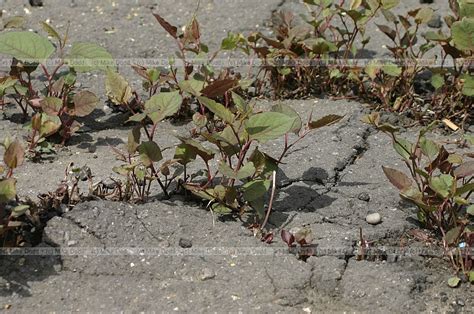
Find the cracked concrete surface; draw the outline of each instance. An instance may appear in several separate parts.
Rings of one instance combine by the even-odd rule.
[[[414,207],[400,201],[397,191],[385,180],[381,165],[403,167],[387,138],[360,122],[365,110],[362,104],[341,100],[308,99],[283,101],[306,118],[312,110],[314,118],[336,113],[346,115],[341,122],[310,134],[287,155],[278,173],[278,187],[274,210],[269,223],[275,235],[274,243],[267,245],[255,238],[241,221],[217,220],[202,207],[175,199],[138,205],[98,201],[83,203],[66,213],[49,221],[39,248],[45,248],[44,254],[25,256],[0,256],[0,306],[9,305],[14,312],[119,311],[135,312],[154,310],[165,312],[283,312],[366,311],[370,312],[469,311],[473,309],[472,286],[464,285],[457,289],[447,288],[446,281],[453,272],[444,260],[413,255],[388,256],[383,254],[382,246],[397,246],[407,230],[417,228]],[[148,12],[152,8],[170,20],[182,23],[195,8],[191,0],[160,1],[160,6],[149,0],[118,1],[115,8],[108,2],[76,1],[77,7],[68,9],[60,0],[45,0],[46,8],[32,10],[31,22],[52,17],[53,23],[61,23],[68,17],[72,22],[72,35],[75,39],[96,41],[107,47],[117,57],[157,57],[170,55],[174,49],[172,41],[164,35]],[[53,163],[27,163],[17,170],[19,194],[34,198],[39,193],[54,190],[64,174],[64,168],[71,162],[90,167],[97,181],[109,178],[113,166],[118,164],[107,145],[120,146],[126,143],[129,126],[124,125],[127,117],[98,109],[92,117],[83,121],[89,130],[72,139],[71,146],[58,152]],[[214,48],[227,30],[244,31],[265,25],[272,11],[293,5],[293,1],[219,1],[205,0],[200,15],[204,33]],[[318,253],[304,262],[289,252],[279,237],[281,228],[311,227]],[[380,257],[369,261],[357,261],[360,227],[368,240],[382,247]],[[161,148],[171,146],[178,141],[173,135],[186,132],[190,126],[176,126],[164,121],[160,126],[158,141]],[[26,133],[14,118],[15,112],[7,110],[0,124],[0,132],[22,136]],[[85,84],[97,89],[103,101],[101,76],[86,78]],[[383,223],[373,226],[365,222],[366,215],[374,212],[381,213]],[[283,140],[277,140],[264,145],[263,149],[277,156]],[[7,17],[19,14],[23,8],[6,0]],[[141,8],[131,21],[124,21],[134,5]],[[96,28],[98,21],[116,33],[108,34]],[[274,101],[262,100],[257,104],[265,109]],[[128,77],[135,77],[125,67],[122,72]],[[45,173],[49,175],[32,177],[31,173]],[[416,130],[411,130],[405,137],[412,137]],[[172,153],[169,149],[164,155],[169,158]],[[152,192],[159,198],[157,189]]]
[[[401,166],[400,162],[385,135],[374,132],[360,121],[364,111],[361,104],[343,101],[317,100],[285,101],[303,116],[312,110],[319,115],[342,113],[346,115],[342,122],[311,134],[289,153],[279,173],[280,184],[269,225],[275,233],[275,241],[270,245],[259,242],[240,221],[217,220],[204,208],[175,199],[138,205],[99,201],[80,204],[70,211],[48,221],[41,247],[63,249],[62,255],[26,256],[12,256],[1,259],[1,278],[0,303],[11,304],[18,312],[27,312],[32,308],[48,311],[140,311],[158,308],[163,311],[204,312],[253,311],[276,312],[329,311],[351,310],[362,311],[419,311],[440,308],[446,310],[463,309],[451,303],[463,300],[465,310],[473,306],[470,296],[472,288],[467,284],[454,291],[444,283],[450,275],[449,265],[438,258],[425,258],[414,255],[386,256],[382,246],[397,246],[406,230],[418,228],[414,219],[415,209],[400,200],[395,189],[388,184],[381,170],[381,165]],[[279,237],[280,229],[304,226],[312,229],[317,254],[304,262],[291,255]],[[367,239],[381,246],[380,257],[368,261],[356,261],[360,227]],[[373,227],[365,222],[366,214],[376,211],[382,215],[382,223]],[[90,166],[93,173],[108,173],[109,169],[102,169],[100,155]],[[159,137],[162,141],[173,142],[166,127]],[[107,149],[99,147],[93,154],[105,154]],[[367,193],[369,200],[359,200],[360,193]],[[84,161],[84,154],[75,155],[78,163]],[[63,160],[72,157],[60,154],[57,158]],[[93,135],[100,138],[105,129]],[[264,107],[270,104],[264,101],[259,104]],[[269,143],[266,149],[271,149],[274,143]],[[32,164],[29,169],[40,166]]]

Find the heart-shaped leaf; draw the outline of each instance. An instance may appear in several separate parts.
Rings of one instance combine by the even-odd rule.
[[[172,116],[178,112],[182,102],[182,98],[178,91],[173,92],[162,92],[150,98],[145,104],[145,109],[147,114],[150,118],[155,124],[164,119],[168,117]]]
[[[0,34],[0,53],[9,55],[19,60],[27,62],[42,62],[51,56],[55,49],[49,40],[33,32],[4,32]]]
[[[112,71],[108,71],[106,77],[105,83],[106,89],[106,93],[109,99],[115,104],[120,105],[125,104],[129,102],[132,96],[132,90],[129,84],[119,73]]]
[[[276,112],[263,112],[250,117],[245,125],[245,128],[251,140],[256,140],[262,143],[278,138],[290,132],[293,127],[295,122],[295,118],[289,117],[288,115]]]
[[[88,115],[93,112],[93,111],[96,107],[99,101],[98,97],[93,93],[88,91],[80,91],[79,93],[75,94],[73,98],[74,106],[74,115],[80,117],[84,117]]]
[[[199,97],[198,98],[199,102],[216,115],[224,121],[228,123],[233,123],[235,117],[234,116],[230,110],[225,107],[221,104],[218,103],[213,100],[206,97],[201,96]]]
[[[74,43],[66,59],[66,63],[73,68],[78,72],[87,72],[97,70],[113,70],[116,66],[114,60],[112,56],[107,50],[102,47],[92,43]]]
[[[13,177],[8,179],[0,180],[0,203],[5,203],[15,198],[16,194],[16,181]]]
[[[24,153],[25,155],[24,149],[20,142],[16,140],[11,143],[8,146],[4,154],[4,161],[7,166],[11,169],[15,169],[16,168],[22,164],[24,160]]]

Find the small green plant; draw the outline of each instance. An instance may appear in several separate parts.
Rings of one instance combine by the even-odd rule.
[[[31,134],[28,139],[29,143],[29,151],[33,153],[40,153],[49,146],[40,144],[47,138],[59,132],[62,145],[82,126],[75,118],[89,115],[95,108],[99,100],[92,92],[84,90],[78,90],[77,77],[76,73],[97,70],[101,70],[114,67],[112,56],[103,48],[95,44],[80,42],[72,43],[72,47],[66,52],[66,48],[69,43],[68,29],[63,37],[50,25],[44,22],[41,24],[44,30],[54,42],[54,44],[46,38],[33,32],[17,31],[1,32],[0,37],[0,53],[12,56],[13,60],[9,75],[0,79],[0,97],[7,95],[22,109],[25,121],[28,117],[29,108],[33,111],[33,116],[30,124]],[[53,54],[57,58],[52,58]]]
[[[274,17],[275,37],[268,37],[261,33],[252,33],[242,45],[263,61],[255,83],[260,93],[265,86],[271,86],[275,97],[291,97],[312,94],[327,94],[333,97],[353,98],[371,101],[376,108],[390,111],[409,112],[411,116],[422,122],[445,118],[457,120],[463,126],[470,123],[472,117],[474,80],[471,72],[473,51],[472,46],[473,4],[467,0],[450,0],[453,14],[445,18],[451,34],[430,31],[423,35],[427,41],[419,45],[420,29],[432,19],[434,11],[427,7],[411,10],[404,17],[391,11],[399,5],[400,0],[359,0],[334,2],[329,0],[304,0],[310,14],[304,18],[307,25],[295,24],[292,12],[280,12]],[[393,57],[389,60],[374,60],[362,66],[356,60],[370,40],[365,31],[369,21],[381,13],[389,24],[376,26],[393,42],[387,47]],[[436,60],[441,66],[433,67],[423,63],[430,52],[436,49],[442,52],[441,60]],[[431,86],[426,86],[421,77],[427,73],[432,73]],[[452,60],[450,65],[446,61],[449,56]]]
[[[131,121],[141,121],[150,111],[149,105],[151,100],[162,92],[179,92],[182,101],[174,114],[176,117],[187,118],[193,114],[192,105],[197,105],[196,95],[200,95],[217,100],[223,100],[227,106],[230,102],[230,91],[247,87],[250,83],[242,79],[239,73],[234,73],[228,66],[218,71],[212,66],[212,62],[222,50],[233,50],[237,48],[237,42],[241,37],[236,38],[231,35],[224,39],[221,48],[215,52],[211,53],[208,47],[201,40],[200,27],[195,15],[191,20],[180,32],[177,27],[172,25],[157,13],[153,15],[162,27],[175,41],[178,48],[176,52],[177,60],[169,59],[169,68],[151,68],[135,65],[131,67],[143,80],[142,86],[147,94],[148,100],[141,99],[137,92],[133,91],[126,79],[116,72],[109,71],[106,80],[106,86],[107,94],[112,103],[121,107],[134,115]],[[201,106],[201,111],[206,110]]]
[[[15,169],[23,163],[24,159],[24,149],[21,143],[17,140],[12,141],[8,136],[0,145],[4,147],[3,164],[0,164],[0,241],[2,241],[1,246],[15,246],[18,244],[16,235],[17,230],[25,224],[22,220],[25,215],[30,215],[28,205],[19,205],[17,201],[16,186],[16,180],[13,175]]]
[[[381,25],[377,25],[380,30],[392,41],[392,45],[386,47],[392,54],[393,61],[387,62],[380,62],[376,60],[368,64],[364,70],[368,77],[370,84],[369,92],[375,97],[376,102],[380,103],[384,109],[392,111],[405,111],[412,108],[419,97],[415,88],[415,80],[422,71],[426,70],[426,66],[420,65],[418,60],[422,60],[428,51],[435,47],[430,42],[417,46],[419,31],[420,27],[427,24],[432,18],[434,11],[430,8],[419,8],[408,12],[406,16],[397,16],[388,9],[383,9],[382,12],[386,19],[393,26]]]
[[[428,228],[437,232],[441,237],[443,246],[457,272],[465,276],[473,276],[473,259],[470,253],[474,243],[474,206],[472,202],[472,195],[474,191],[474,162],[472,153],[461,155],[449,152],[442,146],[429,139],[426,134],[436,125],[436,121],[421,130],[416,141],[412,142],[396,135],[397,128],[391,125],[380,123],[380,114],[374,113],[365,117],[363,121],[374,126],[391,137],[395,151],[401,156],[409,171],[410,175],[396,169],[383,167],[383,171],[389,180],[400,192],[401,197],[415,204],[418,208],[418,221]]]
[[[431,69],[433,75],[431,79],[431,83],[435,90],[435,92],[431,99],[431,109],[435,114],[435,118],[439,119],[444,118],[456,118],[460,121],[462,125],[469,124],[472,119],[473,102],[474,92],[474,77],[472,70],[474,51],[474,41],[472,37],[474,26],[474,3],[467,0],[449,0],[450,6],[453,14],[443,17],[450,30],[450,34],[445,34],[441,30],[437,32],[429,31],[424,36],[430,43],[434,43],[442,52],[442,66],[437,68]],[[451,60],[452,66],[444,65]]]
[[[276,95],[286,97],[311,93],[328,93],[334,95],[345,95],[353,93],[355,89],[365,87],[361,84],[360,75],[360,68],[353,67],[349,64],[348,60],[357,56],[358,52],[363,49],[370,39],[365,36],[365,29],[367,24],[385,4],[378,1],[341,1],[337,4],[332,1],[308,0],[305,3],[309,12],[309,17],[305,17],[306,25],[294,25],[294,15],[290,12],[280,12],[275,18],[276,22],[275,29],[277,38],[269,38],[260,33],[254,34],[248,37],[249,45],[264,62],[262,68],[263,80],[269,79],[271,85]]]
[[[205,168],[197,175],[184,175],[183,186],[197,196],[208,201],[208,205],[214,213],[223,214],[241,215],[250,210],[255,213],[256,224],[260,229],[264,228],[271,210],[274,193],[276,176],[275,172],[290,149],[313,130],[328,125],[338,122],[342,117],[337,115],[329,115],[315,121],[308,121],[304,124],[299,115],[290,107],[280,104],[273,106],[270,111],[264,112],[256,111],[253,105],[246,102],[237,93],[231,93],[235,108],[232,112],[223,105],[203,96],[197,97],[201,105],[214,114],[214,119],[211,114],[203,115],[197,112],[193,118],[196,127],[193,131],[191,137],[179,137],[181,144],[176,148],[175,157],[186,169],[186,165],[198,157],[204,162]],[[281,154],[274,157],[264,152],[260,146],[268,142],[283,137],[284,141]],[[266,195],[271,186],[273,188],[268,207],[265,211]],[[292,142],[289,137],[292,133],[297,136]]]

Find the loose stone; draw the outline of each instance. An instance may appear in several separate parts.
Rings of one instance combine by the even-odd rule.
[[[366,219],[367,223],[374,225],[375,225],[381,222],[381,215],[378,213],[374,213],[366,216]]]

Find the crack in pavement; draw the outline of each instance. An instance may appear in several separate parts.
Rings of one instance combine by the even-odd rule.
[[[278,290],[278,289],[275,284],[274,280],[270,275],[268,272],[268,271],[265,267],[264,269],[265,273],[267,277],[268,277],[273,288],[273,294],[275,294],[276,296],[276,294]]]
[[[139,217],[138,212],[138,207],[135,207],[135,212],[134,210],[135,216],[135,217],[140,223],[149,235],[153,238],[159,242],[162,242],[162,239],[158,239],[160,238],[155,235],[155,234],[150,231],[142,219]],[[171,233],[174,234],[174,233],[175,232]]]
[[[63,216],[61,217],[70,221],[77,226],[82,230],[86,231],[85,232],[93,237],[99,241],[102,245],[105,250],[106,246],[106,245],[101,237],[100,237],[86,225],[82,224],[81,222],[77,221],[73,218],[68,216]]]
[[[350,166],[354,164],[360,158],[369,150],[370,146],[368,141],[370,136],[374,133],[373,129],[370,127],[366,127],[363,131],[361,135],[361,139],[358,143],[353,146],[353,152],[344,160],[343,164],[334,168],[335,174],[328,182],[331,182],[329,186],[329,190],[337,186],[342,179],[344,171]]]

